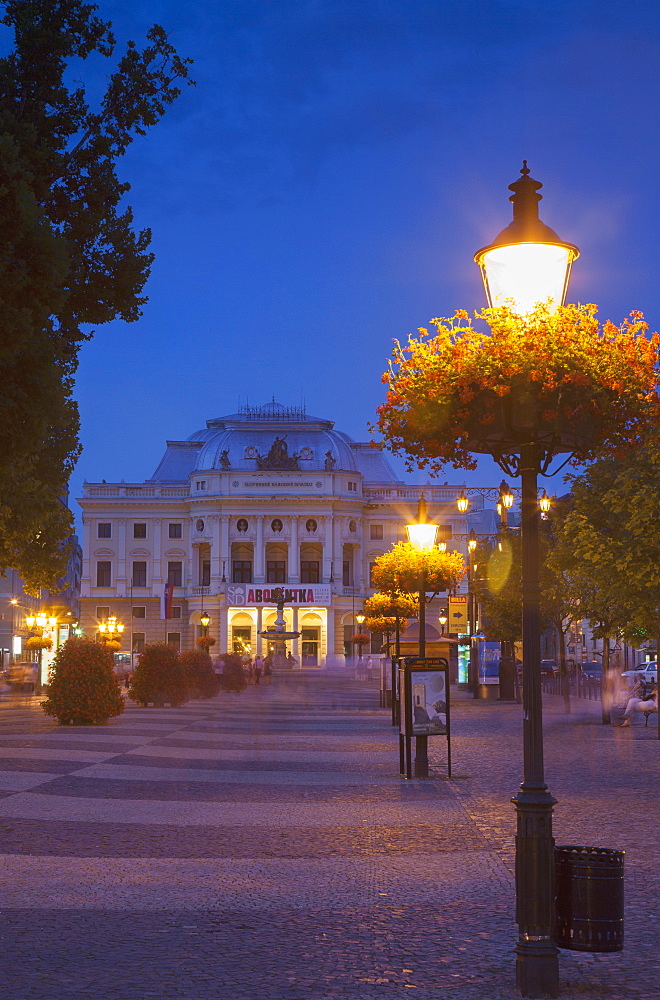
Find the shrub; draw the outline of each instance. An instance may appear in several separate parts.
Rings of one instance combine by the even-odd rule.
[[[189,695],[193,698],[212,698],[220,691],[220,679],[216,675],[210,658],[207,653],[197,650],[189,650],[182,653],[179,658],[184,674]]]
[[[241,656],[235,653],[226,653],[222,658],[224,662],[224,668],[221,683],[222,689],[225,691],[238,693],[246,688],[247,682],[244,675],[243,664]]]
[[[129,686],[129,697],[145,708],[150,703],[160,706],[167,702],[174,707],[182,706],[189,698],[183,670],[177,652],[171,644],[158,643],[144,646]]]
[[[89,725],[107,723],[110,718],[120,715],[124,710],[124,702],[120,692],[119,682],[113,670],[113,656],[104,646],[90,639],[72,636],[59,649],[50,672],[48,698],[40,704],[45,713],[56,717],[59,724]]]

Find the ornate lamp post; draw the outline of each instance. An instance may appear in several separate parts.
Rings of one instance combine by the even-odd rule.
[[[441,627],[441,634],[444,638],[445,633],[445,629],[448,621],[448,615],[443,611],[438,618],[439,623]]]
[[[355,619],[359,628],[359,634],[361,634],[362,626],[366,619],[365,613],[359,612],[361,613],[356,614]],[[358,647],[358,668],[362,667],[361,666],[362,656],[362,642],[357,643]]]
[[[203,629],[203,634],[205,638],[208,634],[208,629],[211,622],[211,618],[207,612],[203,612],[200,616],[200,623]]]
[[[438,525],[427,521],[426,501],[423,495],[419,498],[418,504],[417,521],[405,526],[409,542],[421,551],[430,551],[435,547]],[[419,593],[419,657],[426,657],[426,603],[427,575],[424,569],[421,575]],[[415,777],[428,777],[428,736],[416,736],[414,771]]]
[[[518,471],[521,476],[522,498],[521,518],[523,613],[523,744],[524,748],[523,781],[514,801],[517,811],[516,862],[516,917],[519,929],[516,970],[518,988],[524,997],[559,996],[558,951],[554,941],[554,842],[552,834],[552,813],[555,802],[545,783],[540,672],[540,614],[537,476],[549,463],[533,421],[526,426],[525,415],[521,414],[521,433],[515,449],[508,451],[519,453]],[[532,180],[525,160],[520,178],[510,185],[513,219],[491,245],[480,249],[474,257],[481,270],[489,306],[506,305],[521,316],[527,314],[539,303],[547,303],[555,310],[564,303],[573,261],[580,255],[576,247],[563,241],[538,219],[539,182]]]

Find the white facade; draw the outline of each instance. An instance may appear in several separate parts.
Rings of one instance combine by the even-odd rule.
[[[109,614],[125,624],[124,648],[138,650],[144,642],[170,641],[191,649],[199,633],[202,610],[212,617],[208,633],[216,638],[215,654],[243,645],[266,654],[266,642],[257,635],[275,620],[274,589],[284,586],[287,628],[303,634],[290,645],[298,664],[316,666],[350,652],[356,614],[370,593],[370,565],[396,541],[405,539],[405,523],[415,517],[418,498],[423,490],[431,516],[440,526],[450,548],[465,548],[451,537],[466,534],[466,516],[458,513],[455,501],[461,486],[407,486],[397,478],[381,452],[334,429],[333,421],[307,415],[301,407],[286,407],[274,402],[208,421],[206,428],[182,442],[171,441],[152,478],[142,483],[85,483],[82,504],[84,525],[80,626],[90,635]],[[162,618],[163,590],[168,579],[174,586],[171,619]]]

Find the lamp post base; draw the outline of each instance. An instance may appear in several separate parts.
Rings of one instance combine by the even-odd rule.
[[[519,941],[516,947],[516,984],[523,998],[557,998],[559,994],[559,973],[558,950],[553,941],[531,941],[523,942]]]
[[[538,998],[556,998],[559,994],[559,972],[558,949],[554,940],[555,908],[554,904],[555,888],[554,839],[552,835],[552,812],[556,801],[544,785],[527,787],[524,783],[514,800],[517,814],[516,855],[516,917],[519,933],[516,949],[516,983],[523,997]]]

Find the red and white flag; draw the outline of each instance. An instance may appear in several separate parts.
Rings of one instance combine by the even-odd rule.
[[[172,618],[172,605],[174,594],[174,584],[169,581],[165,583],[163,593],[161,618],[165,620]]]

